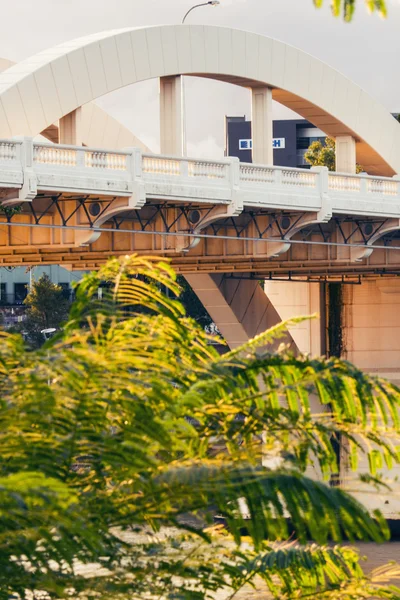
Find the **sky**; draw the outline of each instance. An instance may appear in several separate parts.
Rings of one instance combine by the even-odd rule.
[[[328,0],[321,10],[314,9],[312,0],[221,0],[221,5],[215,8],[205,7],[192,12],[186,22],[231,27],[263,34],[293,45],[321,59],[351,79],[393,112],[400,112],[400,77],[398,71],[400,51],[400,0],[388,0],[388,17],[385,21],[376,14],[368,15],[363,0],[357,0],[356,14],[350,25],[331,16]],[[64,41],[99,31],[116,28],[179,23],[185,13],[195,2],[191,0],[13,0],[0,0],[0,57],[16,61]],[[224,143],[224,118],[225,114],[250,116],[250,93],[246,90],[218,82],[189,78],[185,78],[186,113],[188,148],[188,155],[217,157],[222,155]],[[147,81],[112,93],[98,100],[99,104],[131,130],[156,152],[159,147],[158,81]],[[274,105],[274,118],[296,117],[282,107]]]

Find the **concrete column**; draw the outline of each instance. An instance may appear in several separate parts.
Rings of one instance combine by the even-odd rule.
[[[230,348],[234,349],[281,321],[280,317],[263,290],[258,281],[247,279],[226,279],[223,275],[205,274],[192,274],[185,277],[215,323]],[[278,345],[284,341],[291,344],[293,352],[298,350],[289,334],[286,339],[279,340]]]
[[[59,120],[59,144],[75,145],[82,146],[82,113],[81,108],[79,108],[66,115]]]
[[[336,171],[344,173],[356,173],[356,143],[355,139],[351,136],[337,136],[336,139]]]
[[[165,77],[160,78],[160,148],[161,154],[183,156],[183,119],[182,96],[182,78],[179,76]]]
[[[305,316],[317,313],[320,314],[322,309],[320,298],[320,287],[317,283],[269,281],[265,285],[265,291],[267,296],[273,304],[276,311],[279,316],[279,320],[284,320],[298,316]],[[318,356],[322,354],[321,324],[320,320],[313,319],[302,323],[296,326],[290,333],[296,345],[301,353],[313,356]]]
[[[273,165],[273,132],[272,109],[272,89],[267,87],[265,88],[252,88],[252,144],[253,142],[252,158],[254,163]]]

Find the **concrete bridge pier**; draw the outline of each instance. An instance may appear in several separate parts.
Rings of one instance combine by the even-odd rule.
[[[252,144],[253,142],[252,155],[253,163],[267,165],[273,165],[273,131],[272,108],[272,89],[268,87],[257,87],[252,89]]]
[[[59,120],[59,144],[76,145],[83,146],[82,123],[82,108],[78,108],[66,115]]]
[[[160,77],[160,153],[166,155],[171,155],[180,157],[184,155],[183,112],[183,104],[182,77],[178,76]]]
[[[280,322],[280,317],[258,281],[251,279],[240,278],[234,279],[218,274],[192,274],[184,276],[195,292],[213,320],[227,343],[230,349],[235,348]],[[288,335],[277,343],[278,346],[282,341],[288,343],[293,351],[297,351],[297,347],[292,337]]]
[[[317,328],[314,321],[304,323],[302,328],[292,332],[301,353],[316,355],[325,354],[329,349],[326,343],[326,333],[324,329],[326,302],[324,297],[325,291],[316,283],[276,282],[266,282],[265,288],[266,294],[273,299],[276,309],[281,318],[285,319],[303,314],[319,313],[321,321],[321,326]],[[336,171],[343,173],[356,174],[356,139],[351,136],[336,136]]]
[[[365,279],[361,285],[351,286],[342,286],[341,311],[343,356],[367,372],[381,375],[399,385],[400,381],[400,280],[396,278]]]
[[[336,136],[336,171],[341,173],[345,173],[356,174],[356,141],[354,137],[350,136]]]
[[[280,317],[257,281],[246,279],[237,280],[227,279],[222,275],[204,274],[192,274],[185,277],[216,324],[231,350],[281,321]],[[184,152],[182,77],[160,77],[160,154],[183,156]],[[253,88],[252,94],[253,144],[253,161],[264,164],[273,164],[272,133],[272,91],[269,87]],[[286,339],[296,349],[292,339],[289,335]]]

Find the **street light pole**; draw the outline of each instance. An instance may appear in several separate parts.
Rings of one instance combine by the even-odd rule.
[[[182,24],[184,24],[187,17],[191,12],[197,8],[209,5],[212,6],[216,6],[220,4],[220,0],[210,0],[210,1],[198,4],[193,6],[189,9],[185,15],[182,20]]]
[[[181,91],[182,97],[181,95],[182,101],[182,124],[183,146],[183,156],[186,156],[187,152],[186,143],[186,132],[185,109],[185,94],[184,79],[182,76],[182,86]],[[198,8],[206,6],[217,6],[220,4],[220,0],[209,0],[211,1],[204,2],[193,6],[187,11],[182,20],[182,24],[185,24],[186,19],[191,12]]]

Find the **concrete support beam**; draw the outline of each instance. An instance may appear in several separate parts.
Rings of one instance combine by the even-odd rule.
[[[59,144],[76,145],[82,145],[83,140],[82,137],[82,112],[81,108],[77,108],[77,109],[66,115],[59,120]]]
[[[318,314],[325,308],[321,306],[321,297],[320,286],[315,283],[268,281],[265,285],[265,290],[266,294],[275,307],[280,320],[285,320],[296,316]],[[301,353],[313,356],[318,356],[322,354],[321,326],[321,321],[314,319],[309,321],[305,321],[297,326],[290,332],[293,339]]]
[[[264,87],[266,88],[252,88],[252,144],[253,142],[252,158],[254,163],[272,165],[273,163],[273,132],[272,109],[272,88]]]
[[[234,349],[261,333],[280,322],[281,318],[257,281],[246,279],[226,279],[223,275],[207,274],[189,274],[185,277],[215,323],[230,348]],[[278,345],[284,341],[291,344],[293,352],[298,350],[289,335],[286,340],[279,340]]]
[[[165,77],[160,78],[160,152],[163,154],[178,156],[183,156],[183,120],[182,97],[182,78],[179,76]]]
[[[339,172],[356,174],[356,143],[355,139],[351,136],[336,136],[336,171]]]
[[[385,277],[381,279],[365,279],[360,286],[343,285],[343,312],[342,317],[344,348],[344,357],[360,368],[368,372],[378,374],[391,380],[399,386],[400,380],[400,282],[398,278]]]

